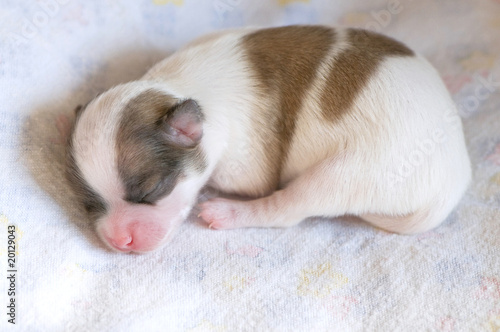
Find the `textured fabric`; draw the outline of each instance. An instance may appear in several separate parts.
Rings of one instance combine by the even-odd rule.
[[[453,0],[431,1],[391,0],[364,1],[222,0],[201,1],[190,0],[98,1],[52,0],[29,1],[3,0],[0,4],[0,304],[0,331],[11,327],[8,315],[8,225],[16,225],[16,327],[23,331],[419,331],[499,331],[500,322],[500,0]],[[110,86],[140,77],[153,64],[195,37],[217,29],[250,25],[271,26],[297,23],[313,23],[367,27],[397,38],[424,55],[438,68],[461,111],[473,168],[473,182],[461,203],[440,228],[425,234],[404,237],[377,230],[355,218],[310,219],[291,229],[248,229],[229,231],[211,231],[191,217],[181,228],[179,234],[163,249],[147,255],[120,255],[105,250],[73,199],[64,177],[62,128],[56,121],[58,114],[70,114],[74,108]]]

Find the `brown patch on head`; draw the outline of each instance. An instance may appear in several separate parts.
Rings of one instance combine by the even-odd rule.
[[[165,132],[165,120],[174,114],[179,104],[179,100],[162,92],[151,90],[147,90],[128,102],[123,111],[116,138],[117,158],[117,165],[119,174],[123,182],[125,190],[124,200],[135,203],[153,204],[170,193],[177,183],[180,177],[184,176],[187,170],[194,171],[202,171],[205,166],[205,159],[198,145],[190,147],[180,146],[169,140]]]
[[[266,109],[262,119],[256,119],[255,130],[259,133],[258,137],[262,140],[262,145],[266,147],[265,155],[266,171],[269,172],[268,179],[270,189],[275,191],[279,182],[281,169],[286,158],[286,154],[294,134],[296,118],[305,96],[316,76],[316,70],[327,55],[335,40],[336,34],[334,30],[326,27],[316,26],[291,26],[259,30],[245,36],[242,41],[246,56],[255,73],[260,89],[259,93],[267,100],[272,100],[271,109]]]
[[[327,120],[339,120],[352,105],[353,101],[369,80],[373,76],[381,62],[389,56],[414,56],[414,52],[403,44],[388,37],[379,34],[364,30],[354,29],[347,29],[347,42],[351,45],[332,60],[332,68],[330,72],[320,100],[320,105],[322,105],[323,115]]]

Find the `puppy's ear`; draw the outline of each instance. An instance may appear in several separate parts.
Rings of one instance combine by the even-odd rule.
[[[182,147],[194,147],[200,142],[203,134],[203,130],[202,126],[203,122],[203,115],[199,106],[193,99],[187,99],[174,106],[163,119],[163,131],[168,140]]]
[[[74,111],[75,115],[75,117],[78,117],[81,113],[84,107],[82,105],[78,105],[75,109]]]
[[[76,107],[74,111],[75,118],[77,121],[90,102],[87,103],[81,106],[81,104]]]
[[[81,105],[81,104],[76,107],[74,112],[75,114],[75,118],[78,118],[85,109],[92,101],[97,99],[103,92],[100,92],[90,101],[83,105]]]

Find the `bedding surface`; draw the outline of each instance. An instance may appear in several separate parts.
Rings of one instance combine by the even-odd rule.
[[[325,1],[303,0],[137,0],[109,1],[45,0],[26,2],[3,0],[0,4],[0,303],[0,330],[49,331],[500,331],[500,0],[425,0]],[[225,231],[210,230],[198,221],[195,212],[182,226],[177,236],[164,249],[145,255],[125,255],[108,252],[98,240],[89,221],[74,200],[64,176],[64,142],[66,133],[60,115],[71,116],[75,107],[116,84],[139,78],[148,68],[195,37],[220,29],[244,26],[278,26],[293,24],[320,24],[369,28],[399,39],[428,58],[442,76],[460,110],[473,167],[473,181],[459,206],[440,227],[424,234],[409,236],[394,235],[374,228],[353,217],[309,219],[290,229],[248,229]],[[9,247],[9,239],[15,241],[15,248]]]

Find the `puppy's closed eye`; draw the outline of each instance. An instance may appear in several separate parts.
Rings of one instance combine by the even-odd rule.
[[[124,200],[131,203],[140,204],[155,205],[158,200],[166,196],[174,189],[176,182],[176,177],[172,175],[162,178],[159,176],[148,176],[146,175],[138,179],[132,179],[127,185],[127,195]]]

